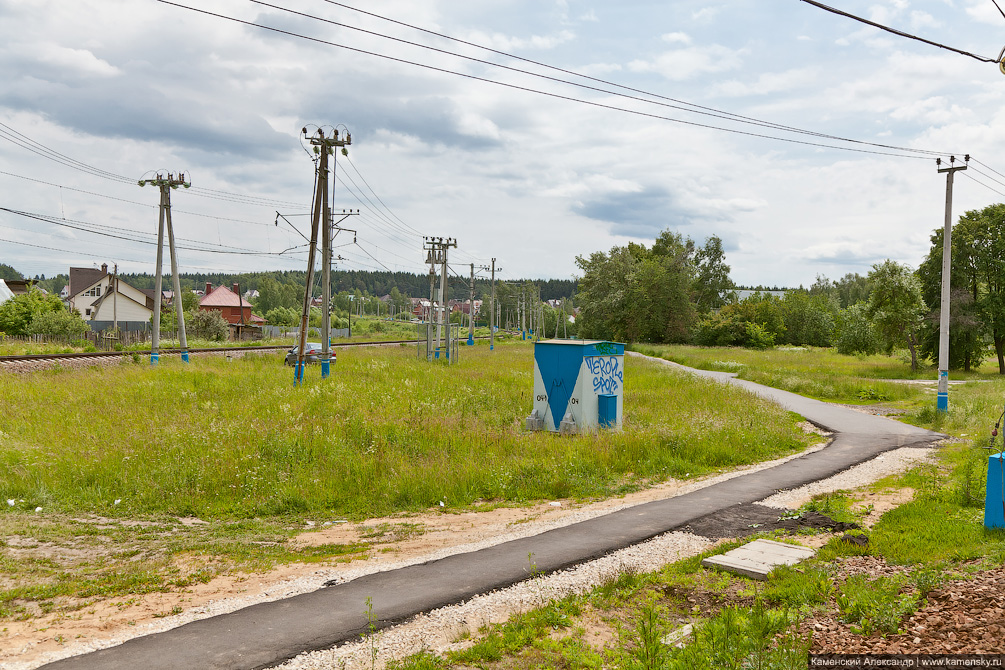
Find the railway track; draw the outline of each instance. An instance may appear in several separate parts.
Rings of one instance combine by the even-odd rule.
[[[76,353],[33,354],[23,355],[0,356],[0,365],[7,363],[20,363],[62,361],[81,361],[118,358],[135,354],[148,357],[152,350],[125,350],[123,351],[103,351]],[[188,348],[189,354],[239,352],[260,352],[288,350],[291,345],[268,345],[266,346],[249,346],[194,348]],[[331,344],[333,349],[369,346],[384,346],[404,344],[413,344],[416,340],[397,340],[390,341],[347,342]],[[180,355],[181,350],[176,348],[159,348],[160,356],[171,355]]]

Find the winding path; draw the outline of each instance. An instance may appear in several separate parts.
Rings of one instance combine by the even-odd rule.
[[[907,446],[926,446],[946,436],[930,431],[734,378],[731,374],[694,370],[661,360],[677,369],[740,386],[771,400],[835,434],[828,447],[788,461],[775,467],[739,476],[684,495],[640,505],[522,539],[421,564],[365,576],[352,581],[283,600],[254,605],[238,611],[190,623],[171,630],[134,639],[111,648],[51,663],[44,668],[84,670],[174,670],[178,668],[249,670],[273,666],[306,651],[329,648],[347,640],[356,640],[367,631],[366,602],[370,597],[379,628],[398,624],[417,614],[528,579],[531,568],[528,556],[532,554],[535,571],[548,573],[582,563],[673,530],[732,505],[760,501],[782,489],[794,488],[828,477],[889,450]]]

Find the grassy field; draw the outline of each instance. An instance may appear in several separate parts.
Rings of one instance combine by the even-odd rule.
[[[951,387],[949,414],[936,414],[934,394],[915,391],[906,394],[890,393],[891,401],[857,397],[859,389],[882,379],[907,378],[910,368],[889,357],[843,357],[827,351],[779,350],[765,352],[685,347],[639,349],[702,368],[739,372],[743,378],[776,381],[776,386],[806,388],[815,383],[832,390],[819,395],[900,407],[905,420],[950,434],[956,438],[936,452],[936,461],[856,490],[816,498],[807,508],[826,512],[838,520],[855,520],[868,509],[864,504],[865,493],[910,489],[914,499],[887,512],[868,532],[869,542],[865,549],[834,538],[813,558],[792,569],[777,569],[766,584],[702,569],[699,555],[650,574],[623,573],[583,596],[574,596],[513,617],[508,623],[480,630],[471,649],[440,655],[425,652],[391,663],[392,670],[480,667],[496,670],[545,667],[582,668],[805,668],[809,643],[798,624],[809,617],[829,614],[863,636],[896,634],[908,615],[924,605],[929,592],[949,580],[966,580],[979,571],[1005,563],[1005,532],[982,527],[990,433],[1005,404],[1005,381],[992,374],[981,377],[986,381]],[[838,578],[841,558],[867,554],[908,569],[900,576]],[[694,623],[694,633],[683,649],[661,643],[665,636],[686,623]],[[744,541],[733,541],[709,553],[723,553]],[[993,451],[1003,448],[1000,435]],[[608,638],[607,645],[589,642]]]
[[[500,343],[492,353],[485,344],[462,349],[459,363],[451,367],[416,360],[414,346],[345,350],[328,381],[312,366],[303,387],[295,388],[279,354],[195,358],[188,366],[169,358],[156,368],[128,359],[113,367],[0,376],[0,395],[13,400],[0,417],[0,535],[9,539],[0,545],[0,616],[24,616],[92,598],[175,588],[236,568],[257,569],[288,561],[338,560],[366,551],[365,547],[343,545],[296,549],[285,540],[303,530],[305,521],[357,520],[442,506],[445,512],[468,509],[479,503],[512,504],[560,498],[591,499],[623,493],[669,477],[685,478],[797,452],[810,440],[796,426],[798,418],[746,392],[677,373],[662,365],[630,358],[626,363],[624,430],[570,438],[524,431],[523,420],[532,407],[532,346],[521,343]],[[62,547],[61,557],[84,551],[88,559],[38,558],[24,547]],[[206,523],[184,524],[190,516]]]

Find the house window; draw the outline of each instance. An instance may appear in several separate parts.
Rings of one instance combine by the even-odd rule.
[[[85,310],[85,314],[86,316],[90,316],[92,311],[91,308],[86,308]]]
[[[101,296],[101,285],[95,285],[88,290],[84,295],[87,296]]]

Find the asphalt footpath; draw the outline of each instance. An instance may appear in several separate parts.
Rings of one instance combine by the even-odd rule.
[[[304,652],[327,648],[358,638],[369,629],[366,601],[370,598],[378,629],[404,622],[415,615],[514,584],[535,575],[561,570],[602,556],[684,526],[693,521],[735,505],[760,501],[779,491],[795,488],[833,475],[890,450],[907,446],[926,446],[946,436],[931,431],[737,379],[730,374],[692,370],[661,361],[694,374],[736,384],[772,400],[835,435],[826,448],[788,461],[781,465],[729,479],[694,492],[617,511],[607,515],[480,550],[371,575],[279,601],[258,604],[233,612],[193,622],[167,631],[140,637],[110,648],[64,659],[44,666],[51,669],[96,670],[162,670],[190,669],[249,670],[271,667]]]

